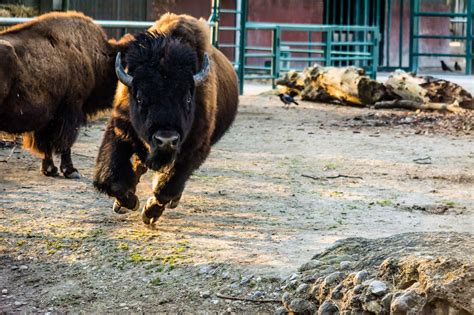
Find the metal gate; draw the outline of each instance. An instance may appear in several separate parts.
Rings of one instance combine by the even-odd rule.
[[[400,68],[405,69],[409,69],[410,37],[409,39],[410,19],[409,11],[410,7],[410,0],[325,0],[325,24],[340,25],[375,26],[379,28],[381,36],[379,46],[379,71],[392,71]]]

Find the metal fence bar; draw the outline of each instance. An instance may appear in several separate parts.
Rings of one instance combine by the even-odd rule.
[[[143,29],[151,27],[155,22],[137,21],[121,21],[99,20],[94,20],[95,23],[105,28],[135,28],[139,29],[143,28]],[[4,17],[0,17],[0,25],[9,26],[27,22],[32,20],[35,18],[26,18]]]
[[[472,40],[472,19],[473,0],[467,0],[466,12],[461,13],[457,12],[433,12],[421,11],[421,0],[411,0],[411,25],[410,36],[411,40],[410,53],[410,68],[413,72],[418,69],[419,61],[419,57],[456,57],[465,59],[466,68],[464,73],[468,75],[472,73],[472,51],[473,47]],[[466,23],[465,36],[455,35],[442,35],[420,34],[420,17],[427,18],[451,18],[452,23],[457,22]],[[420,40],[424,39],[440,39],[460,41],[465,41],[465,48],[464,53],[420,52]]]

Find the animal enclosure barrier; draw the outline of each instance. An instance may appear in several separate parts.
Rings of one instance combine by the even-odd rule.
[[[425,0],[411,0],[411,27],[410,68],[414,71],[423,66],[420,61],[420,57],[429,58],[437,57],[454,58],[464,61],[464,72],[469,76],[472,72],[472,50],[473,32],[472,28],[473,8],[473,0],[464,0],[450,1],[450,6],[441,4],[437,0],[435,4]]]
[[[268,45],[263,45],[259,43],[246,43],[243,57],[244,79],[271,79],[274,86],[275,81],[281,74],[290,70],[301,70],[316,63],[328,66],[345,66],[354,65],[364,69],[368,75],[375,78],[378,64],[379,31],[377,27],[373,26],[312,25],[302,24],[282,24],[246,22],[246,32],[259,31],[265,31],[270,40],[265,41],[272,43]]]

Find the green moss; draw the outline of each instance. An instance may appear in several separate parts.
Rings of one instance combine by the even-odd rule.
[[[385,207],[385,206],[389,206],[393,205],[393,202],[392,201],[387,199],[382,199],[384,200],[380,200],[376,202],[379,205]]]
[[[151,280],[150,279],[150,284],[155,285],[153,286],[158,286],[163,284],[160,278],[158,277],[155,278]]]
[[[117,248],[123,250],[127,250],[129,249],[129,245],[126,243],[122,242],[118,244]]]
[[[130,256],[132,262],[135,263],[139,263],[149,261],[151,261],[151,259],[147,257],[143,257],[140,253],[131,253]]]

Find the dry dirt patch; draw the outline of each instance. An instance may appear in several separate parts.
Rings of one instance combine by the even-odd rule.
[[[319,251],[346,237],[382,237],[404,232],[447,231],[473,231],[474,190],[471,181],[457,178],[473,178],[474,149],[472,137],[464,132],[417,134],[409,123],[398,126],[350,126],[355,117],[372,115],[370,110],[304,102],[297,108],[283,109],[278,99],[260,96],[241,97],[241,105],[235,125],[215,148],[207,161],[189,181],[181,204],[177,209],[167,210],[154,229],[144,227],[137,212],[121,216],[111,212],[112,201],[94,191],[91,184],[94,162],[106,120],[98,120],[82,131],[80,139],[73,149],[75,162],[83,177],[77,181],[44,177],[39,174],[39,161],[25,152],[15,152],[7,163],[0,163],[0,290],[7,290],[0,297],[0,311],[177,311],[213,310],[218,311],[273,311],[279,303],[257,303],[225,300],[216,294],[260,300],[280,299],[280,282]],[[151,179],[148,173],[139,185],[139,196],[143,202],[151,194]],[[449,205],[450,210],[440,214],[419,210],[416,206],[428,209]],[[11,148],[0,149],[0,161],[11,153]],[[430,156],[430,164],[419,164],[413,161]],[[337,177],[343,174],[357,178]]]

